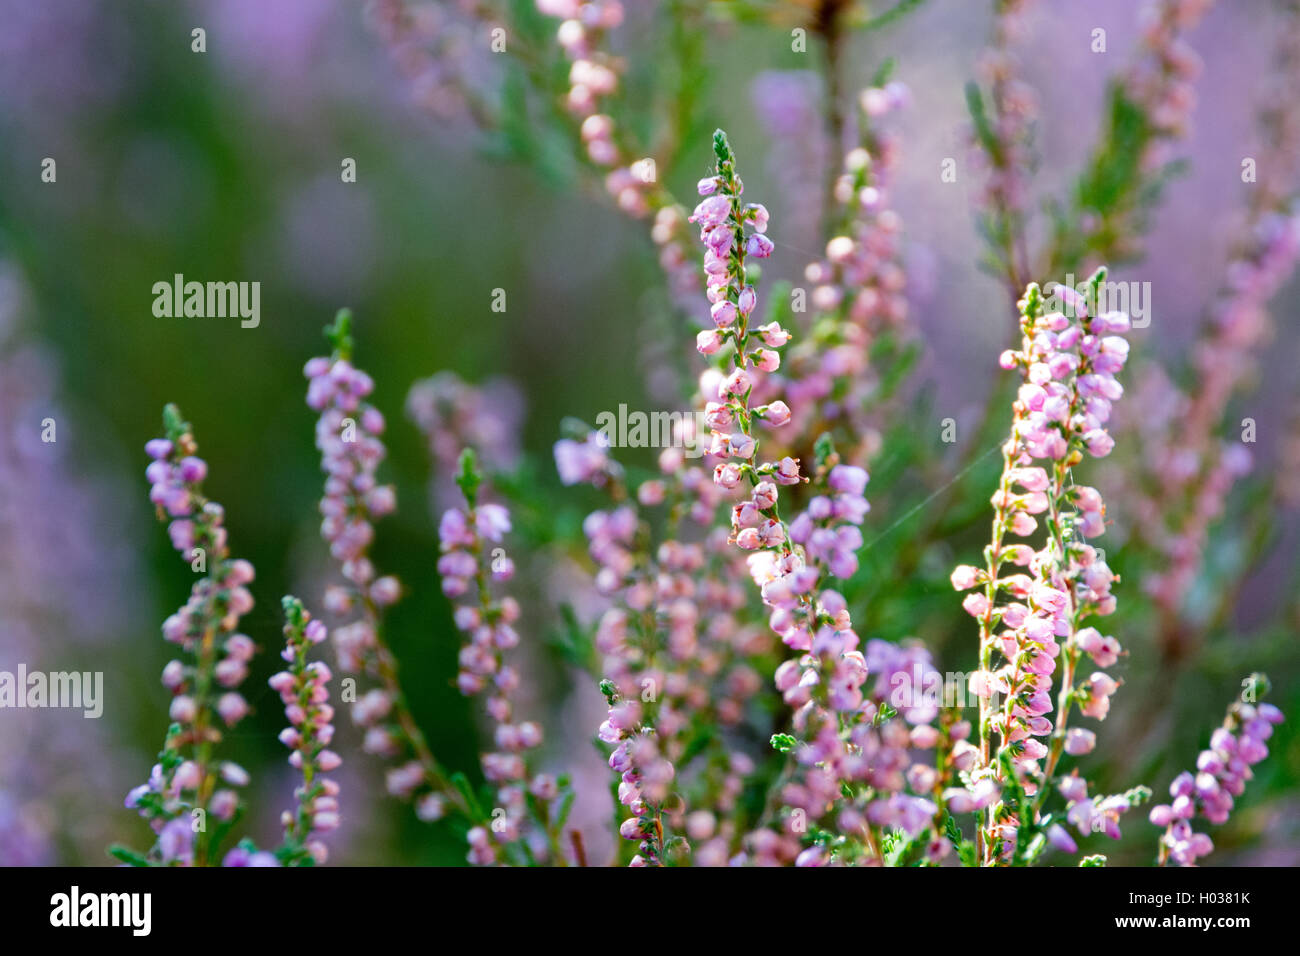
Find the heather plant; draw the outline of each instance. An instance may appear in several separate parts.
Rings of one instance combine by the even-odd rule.
[[[1247,574],[1274,551],[1269,508],[1289,490],[1258,474],[1234,424],[1273,325],[1268,309],[1297,261],[1294,75],[1299,6],[1285,2],[1253,181],[1223,276],[1185,370],[1166,374],[1177,336],[1143,333],[1152,313],[1109,293],[1118,269],[1145,269],[1157,211],[1175,199],[1200,64],[1193,47],[1210,0],[1156,0],[1140,22],[1132,54],[1106,74],[1096,135],[1043,109],[1027,71],[1053,43],[1034,31],[1043,3],[992,0],[990,40],[964,96],[978,166],[972,217],[1001,296],[953,294],[948,262],[927,265],[910,235],[928,225],[902,185],[934,160],[906,61],[883,55],[888,31],[926,4],[841,0],[421,2],[375,0],[369,19],[416,104],[492,158],[525,164],[548,184],[591,192],[641,232],[655,291],[638,298],[639,262],[594,259],[590,282],[619,281],[615,300],[584,294],[600,331],[544,343],[632,396],[648,393],[670,408],[672,431],[651,453],[619,448],[577,416],[559,423],[510,376],[537,377],[559,361],[536,348],[514,289],[501,341],[481,354],[418,338],[400,362],[384,361],[381,334],[357,336],[346,308],[326,328],[328,350],[303,366],[320,468],[319,533],[293,591],[311,599],[283,598],[282,662],[268,685],[282,703],[293,796],[256,794],[231,753],[265,699],[246,690],[266,623],[253,614],[254,568],[230,548],[225,511],[204,493],[209,468],[175,406],[147,450],[150,499],[193,580],[189,600],[164,623],[169,726],[150,778],[126,797],[154,834],[147,850],[111,849],[131,865],[315,865],[347,858],[344,831],[369,774],[405,812],[401,825],[479,866],[1004,866],[1105,864],[1104,839],[1164,866],[1205,862],[1283,717],[1253,675],[1217,730],[1192,722],[1171,686],[1188,673],[1220,692],[1257,663],[1288,667],[1286,608],[1253,634],[1233,619]],[[809,142],[763,143],[779,168],[746,188],[736,147],[753,142],[725,78],[760,58],[766,42],[807,68],[759,78],[752,91],[768,128]],[[932,375],[933,313],[944,309],[971,323],[945,344],[988,392],[984,405],[949,411]],[[404,389],[412,441],[428,450],[430,514],[409,509],[404,437],[388,434],[384,388]],[[1041,146],[1065,130],[1076,142],[1065,192],[1034,196]],[[1170,801],[1145,808],[1170,766],[1150,750],[1206,733],[1209,746],[1169,784]],[[530,272],[495,243],[470,253],[503,286]],[[475,738],[463,746],[428,721],[441,706],[461,707]],[[260,807],[282,823],[274,848],[235,835]],[[978,337],[1014,335],[996,365],[973,358]],[[421,656],[449,664],[451,677],[431,690]],[[569,241],[526,233],[559,262]],[[390,559],[400,538],[419,550],[409,564]],[[294,400],[305,448],[310,418]],[[336,706],[351,717],[335,740]]]
[[[129,792],[125,803],[149,823],[156,840],[144,854],[116,845],[111,854],[132,865],[294,866],[325,862],[327,850],[321,836],[338,825],[337,784],[319,774],[338,768],[342,759],[328,748],[333,732],[327,685],[331,672],[323,662],[306,662],[307,649],[325,640],[326,631],[294,597],[284,597],[286,647],[282,655],[290,668],[271,677],[270,686],[281,695],[290,725],[279,737],[293,751],[288,762],[302,774],[302,786],[295,789],[296,809],[284,813],[284,841],[275,851],[261,851],[247,838],[221,856],[220,846],[245,809],[236,788],[248,786],[249,774],[238,764],[218,758],[224,728],[235,727],[249,712],[249,704],[236,689],[243,683],[257,647],[248,635],[236,632],[242,618],[252,610],[254,570],[250,563],[230,556],[223,508],[202,494],[207,471],[191,429],[175,406],[168,405],[163,416],[165,436],[148,442],[150,496],[176,550],[199,576],[185,605],[162,624],[163,638],[185,652],[185,659],[173,659],[164,669],[161,682],[173,694],[168,712],[172,722],[148,781]]]
[[[792,333],[775,321],[757,325],[762,262],[774,253],[766,207],[747,201],[729,138],[720,129],[713,135],[714,173],[698,182],[700,200],[688,220],[699,227],[711,324],[695,337],[703,358],[698,395],[709,430],[706,461],[696,465],[675,445],[660,454],[659,475],[632,486],[597,431],[556,443],[556,465],[564,485],[592,484],[612,502],[583,521],[597,590],[611,602],[596,628],[597,674],[608,711],[595,736],[609,746],[617,803],[627,809],[618,834],[637,848],[628,864],[936,865],[953,856],[966,865],[1032,865],[1047,851],[1078,853],[1071,830],[1119,837],[1122,816],[1151,795],[1142,784],[1105,796],[1062,761],[1091,753],[1098,733],[1077,720],[1105,720],[1119,683],[1105,672],[1126,654],[1119,641],[1087,622],[1116,611],[1115,574],[1093,542],[1106,530],[1103,496],[1077,480],[1075,469],[1115,447],[1108,428],[1129,351],[1127,314],[1097,308],[1106,270],[1097,270],[1082,292],[1057,284],[1047,296],[1031,282],[1020,301],[1021,344],[999,360],[1020,375],[984,566],[959,565],[951,576],[979,630],[968,687],[977,702],[973,726],[961,702],[934,695],[943,680],[924,646],[858,638],[848,602],[831,582],[854,577],[867,512],[865,469],[842,461],[829,431],[816,436],[812,461],[765,455],[767,442],[793,421],[775,374]],[[384,416],[367,402],[374,382],[352,364],[351,315],[344,310],[326,331],[334,352],[305,366],[326,481],[321,532],[348,583],[326,591],[330,612],[354,617],[332,634],[340,665],[379,680],[351,708],[370,752],[401,761],[387,776],[391,794],[414,801],[422,820],[458,813],[474,864],[584,862],[580,841],[566,846],[562,833],[571,804],[568,779],[533,769],[542,728],[514,713],[521,676],[506,657],[520,642],[521,605],[493,590],[516,575],[504,544],[513,524],[507,507],[488,500],[474,450],[463,451],[456,480],[464,502],[441,515],[438,570],[463,642],[456,684],[462,694],[483,698],[495,750],[482,754],[483,793],[436,762],[402,696],[395,660],[381,637],[383,611],[401,596],[396,578],[377,575],[369,556],[376,520],[394,510],[393,489],[378,483]],[[251,606],[252,566],[230,558],[221,509],[201,493],[207,471],[187,423],[169,406],[165,438],[149,442],[151,494],[175,547],[202,574],[187,605],[164,625],[164,635],[195,658],[167,665],[174,723],[150,780],[127,798],[159,835],[148,854],[114,850],[132,863],[209,863],[240,809],[236,794],[215,781],[247,782],[237,766],[215,763],[216,716],[231,726],[248,711],[238,693],[254,644],[234,631]],[[339,786],[321,775],[337,768],[326,665],[305,658],[327,633],[293,598],[285,598],[288,669],[271,678],[291,724],[281,736],[302,779],[280,850],[261,853],[246,841],[225,857],[227,865],[324,862],[322,835],[338,825]],[[1189,829],[1192,815],[1223,823],[1281,713],[1271,705],[1236,704],[1198,763],[1199,776],[1181,775],[1150,819],[1161,827],[1158,862],[1189,863],[1208,852],[1208,838]],[[742,704],[768,684],[783,704],[766,719],[776,760],[709,737],[710,725],[747,726]],[[735,795],[756,785],[766,795],[757,814],[744,813]],[[762,623],[794,656],[781,660],[753,629]],[[647,514],[666,505],[670,516],[657,535]],[[728,685],[739,701],[714,701],[713,683]],[[754,581],[749,599],[729,584],[737,575]],[[422,423],[442,435],[431,408]]]

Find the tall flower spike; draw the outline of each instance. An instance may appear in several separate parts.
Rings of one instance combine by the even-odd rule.
[[[328,702],[328,684],[332,673],[323,661],[307,661],[309,649],[327,640],[327,630],[319,620],[312,619],[299,600],[287,595],[283,600],[286,645],[282,655],[289,668],[270,677],[269,684],[281,697],[289,724],[280,735],[280,741],[292,750],[288,763],[302,774],[302,785],[295,790],[296,809],[284,813],[285,840],[280,856],[286,865],[320,864],[325,862],[328,852],[321,836],[337,828],[339,821],[338,784],[321,774],[333,771],[342,763],[338,754],[328,748],[334,733],[333,721],[334,709]]]
[[[1034,89],[1021,78],[1021,66],[1013,50],[1025,34],[1025,18],[1031,0],[996,0],[993,42],[978,64],[989,91],[989,111],[979,87],[972,83],[967,87],[967,98],[973,121],[973,138],[987,169],[981,200],[981,215],[998,273],[1005,279],[1014,297],[1028,280],[1030,265],[1025,233],[1028,178],[1035,164],[1034,129],[1039,107]]]
[[[732,541],[749,555],[750,572],[770,610],[770,627],[800,656],[779,666],[774,679],[787,704],[794,708],[793,735],[778,735],[773,744],[794,755],[799,770],[780,795],[786,807],[783,837],[761,829],[749,835],[749,858],[765,862],[785,862],[791,841],[797,850],[810,825],[840,811],[831,827],[848,836],[833,850],[817,841],[795,854],[796,865],[815,866],[834,862],[885,861],[881,835],[893,826],[918,839],[938,816],[938,806],[928,795],[936,773],[905,775],[913,733],[863,689],[869,671],[843,597],[833,589],[817,590],[822,574],[852,575],[861,539],[856,527],[865,515],[865,470],[839,464],[832,451],[820,452],[815,479],[826,491],[813,499],[807,514],[788,527],[779,514],[780,488],[809,481],[796,458],[763,462],[753,423],[765,419],[778,427],[791,419],[787,405],[773,396],[754,408],[750,398],[765,391],[766,376],[777,369],[789,333],[771,324],[756,330],[762,344],[754,343],[749,321],[756,304],[756,272],[747,260],[769,256],[774,246],[766,234],[768,215],[761,205],[740,203],[743,189],[726,135],[720,130],[713,137],[718,173],[699,184],[702,200],[691,219],[701,227],[714,329],[700,334],[699,349],[709,355],[727,348],[725,365],[703,376],[712,438],[709,454],[721,461],[714,470],[714,483],[728,491],[746,485],[749,497],[732,508]],[[924,723],[935,715],[908,702],[908,719]],[[939,735],[930,728],[918,738],[933,747]],[[946,839],[935,837],[936,859],[949,849]],[[891,659],[899,649],[889,644],[875,653]]]
[[[447,779],[410,712],[399,683],[396,660],[382,636],[383,611],[400,599],[401,585],[393,575],[378,576],[369,556],[375,520],[396,510],[394,487],[377,483],[376,470],[387,452],[380,437],[385,427],[384,416],[364,399],[373,391],[373,379],[352,365],[351,313],[342,309],[325,334],[335,348],[331,356],[310,359],[303,370],[309,382],[306,404],[320,415],[315,431],[326,479],[320,507],[322,535],[348,584],[329,586],[324,597],[324,608],[339,617],[355,612],[354,620],[332,631],[340,669],[350,673],[364,672],[378,679],[380,686],[361,696],[351,710],[354,721],[366,731],[365,746],[368,752],[404,761],[387,773],[387,788],[393,796],[413,800],[421,819],[438,819],[447,800],[466,813],[469,805]]]
[[[1209,747],[1199,754],[1195,771],[1181,772],[1170,785],[1171,803],[1156,805],[1150,812],[1150,822],[1166,829],[1160,840],[1157,863],[1190,866],[1213,850],[1213,843],[1206,834],[1192,831],[1193,820],[1198,816],[1213,824],[1225,824],[1234,806],[1234,799],[1244,793],[1245,783],[1254,776],[1250,768],[1268,757],[1267,741],[1272,736],[1273,726],[1283,722],[1283,713],[1272,704],[1236,701],[1229,708],[1223,724],[1211,735]],[[1247,683],[1260,696],[1268,691],[1267,677],[1256,673]]]
[[[870,403],[880,401],[880,384],[869,360],[882,332],[900,327],[907,314],[906,277],[901,261],[902,220],[892,203],[891,174],[898,160],[897,142],[880,121],[891,111],[901,109],[909,95],[901,82],[894,81],[865,89],[860,96],[859,144],[845,155],[833,192],[837,216],[822,258],[805,266],[804,277],[811,285],[809,317],[801,331],[808,334],[787,353],[775,387],[790,406],[791,428],[771,432],[790,449],[811,447],[821,433],[831,430],[846,461],[862,463],[875,448],[880,436],[864,413]]]
[[[979,670],[971,677],[971,689],[980,699],[980,768],[976,775],[1005,780],[1006,767],[1014,768],[1015,784],[1032,797],[1035,812],[1042,803],[1062,752],[1082,753],[1091,748],[1091,732],[1067,734],[1067,720],[1076,704],[1084,715],[1104,720],[1117,683],[1100,670],[1076,687],[1075,670],[1085,653],[1101,668],[1114,664],[1120,652],[1117,641],[1081,624],[1090,616],[1112,614],[1116,602],[1109,589],[1115,577],[1098,551],[1086,541],[1103,533],[1105,506],[1097,490],[1074,483],[1072,468],[1088,454],[1101,458],[1114,445],[1106,429],[1113,404],[1124,391],[1115,378],[1127,356],[1128,317],[1122,313],[1090,314],[1106,272],[1100,269],[1087,283],[1088,295],[1058,285],[1059,311],[1048,312],[1038,285],[1030,284],[1021,303],[1022,346],[1002,354],[1001,366],[1021,371],[1023,382],[1014,405],[1011,434],[1003,449],[1003,472],[992,502],[995,513],[985,567],[959,566],[952,575],[953,588],[969,591],[962,606],[980,625]],[[992,808],[979,832],[985,864],[1026,847],[1038,820],[1018,820],[1010,807]],[[1042,521],[1047,536],[1042,548],[1005,542],[1008,535],[1030,537]],[[1053,725],[1052,678],[1064,645],[1062,680]],[[1007,563],[1025,568],[1029,573],[1002,574]],[[995,754],[990,745],[994,731],[1001,741]],[[994,667],[995,652],[1004,663]]]
[[[616,792],[618,803],[632,814],[621,823],[620,837],[638,843],[638,852],[629,860],[632,867],[661,865],[666,837],[661,813],[676,772],[662,748],[657,723],[665,702],[666,678],[659,668],[661,639],[656,597],[663,578],[649,550],[648,537],[636,505],[665,500],[672,485],[657,481],[644,483],[635,502],[625,486],[623,467],[609,456],[602,434],[585,431],[583,439],[563,438],[555,444],[555,461],[563,484],[588,483],[604,491],[617,506],[589,513],[582,525],[594,565],[594,589],[611,602],[596,625],[595,646],[600,655],[601,691],[608,705],[607,717],[596,732],[600,741],[613,747],[607,764],[621,778]],[[675,449],[668,449],[662,457],[674,464],[665,472],[675,478],[681,463]],[[657,688],[643,704],[636,695],[648,686]]]
[[[682,304],[699,292],[699,272],[690,265],[684,211],[655,175],[653,159],[635,154],[636,146],[629,144],[629,132],[601,105],[619,91],[623,60],[607,51],[610,32],[623,24],[625,6],[621,0],[535,0],[538,13],[561,19],[554,36],[570,66],[562,104],[575,120],[580,149],[593,166],[604,172],[604,188],[622,213],[640,220],[654,213],[651,237],[659,251],[659,260],[674,298]]]
[[[1105,110],[1107,124],[1073,190],[1071,213],[1058,219],[1046,261],[1051,272],[1082,264],[1131,260],[1141,255],[1149,208],[1158,200],[1179,140],[1187,137],[1196,101],[1194,83],[1202,68],[1201,60],[1184,38],[1212,7],[1214,0],[1151,0],[1142,11],[1142,38],[1133,64],[1109,82]]]
[[[506,662],[505,652],[520,643],[514,625],[520,617],[520,606],[513,596],[495,600],[489,581],[506,582],[514,576],[514,564],[500,545],[511,528],[510,514],[502,504],[480,502],[481,482],[475,453],[467,448],[461,455],[457,481],[465,500],[463,508],[448,509],[438,525],[442,554],[438,562],[444,593],[453,601],[455,626],[467,636],[460,649],[457,685],[465,696],[483,696],[491,722],[495,750],[480,756],[485,778],[495,786],[499,812],[469,830],[469,862],[482,865],[508,861],[510,852],[520,858],[519,847],[532,820],[545,835],[555,864],[565,863],[559,837],[564,821],[559,800],[563,783],[549,774],[530,775],[526,753],[542,744],[542,729],[535,721],[518,721],[514,713],[514,697],[520,681],[518,672]]]
[[[162,682],[172,693],[169,729],[160,762],[153,767],[149,782],[132,790],[125,803],[148,820],[159,837],[147,859],[165,864],[208,865],[215,859],[214,826],[193,830],[190,815],[197,811],[222,823],[234,819],[240,802],[233,788],[247,783],[247,774],[235,764],[217,762],[213,750],[223,737],[218,721],[232,727],[248,713],[248,705],[236,689],[247,676],[247,665],[256,650],[250,637],[236,632],[241,618],[254,607],[247,585],[255,578],[250,562],[230,558],[222,506],[205,498],[201,486],[208,472],[190,428],[173,404],[164,409],[165,437],[147,442],[146,451],[152,460],[146,471],[159,519],[167,522],[172,545],[200,576],[186,604],[163,623],[163,637],[186,652],[192,659],[170,661],[163,671]]]
[[[755,665],[771,651],[771,634],[759,626],[744,626],[735,613],[746,604],[744,561],[715,522],[727,492],[710,482],[708,468],[687,463],[683,444],[695,438],[693,418],[679,421],[674,442],[659,455],[659,476],[642,481],[633,493],[624,483],[623,468],[609,456],[599,433],[573,429],[582,440],[564,439],[555,446],[561,478],[587,481],[607,494],[611,506],[591,512],[583,523],[596,590],[611,602],[596,624],[595,641],[607,710],[597,736],[612,748],[609,765],[620,776],[616,799],[629,811],[619,834],[636,848],[630,866],[659,866],[670,848],[675,862],[689,854],[696,865],[722,866],[734,855],[740,834],[726,821],[754,761],[726,735],[704,730],[719,726],[732,727],[744,720],[744,702],[763,686]],[[692,524],[712,528],[703,542],[687,540]],[[688,845],[674,834],[684,830],[692,842]],[[654,511],[663,513],[664,522],[654,521]]]

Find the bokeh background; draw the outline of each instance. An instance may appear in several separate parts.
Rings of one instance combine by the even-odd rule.
[[[388,629],[416,715],[445,763],[477,776],[474,717],[453,686],[457,640],[435,573],[437,546],[426,443],[401,411],[412,382],[448,368],[472,383],[505,375],[523,394],[521,480],[546,507],[521,516],[533,546],[520,554],[531,693],[548,729],[547,762],[569,768],[584,791],[575,815],[597,857],[610,846],[606,773],[591,741],[603,707],[594,680],[571,669],[553,645],[565,575],[580,576],[574,533],[592,498],[560,487],[549,456],[563,416],[663,406],[647,385],[664,350],[666,295],[644,227],[621,215],[557,149],[524,163],[465,119],[423,110],[360,4],[322,0],[210,0],[200,3],[0,0],[0,630],[0,666],[104,672],[106,701],[99,721],[60,711],[0,711],[0,862],[106,864],[108,842],[145,843],[146,827],[121,802],[147,775],[167,724],[160,622],[185,600],[190,580],[148,507],[142,444],[159,432],[162,405],[178,402],[210,463],[209,495],[226,506],[233,551],[255,563],[257,605],[244,627],[267,651],[279,642],[278,596],[292,590],[314,605],[329,571],[314,509],[321,482],[301,364],[326,348],[320,330],[341,305],[355,312],[358,363],[376,378],[375,404],[390,418],[388,476],[399,488],[399,514],[381,523],[375,559],[410,588]],[[913,506],[953,478],[1015,325],[1003,286],[977,268],[982,248],[972,212],[981,184],[970,163],[964,89],[989,34],[986,3],[930,0],[893,26],[847,41],[843,85],[856,90],[891,56],[913,99],[895,123],[902,149],[894,201],[905,222],[911,323],[922,345],[911,431],[953,466],[916,473],[886,447],[853,600],[865,636],[926,638],[942,670],[967,670],[975,638],[945,578],[954,563],[977,557],[996,463],[988,459],[959,479],[973,518],[899,565]],[[1203,651],[1176,666],[1160,661],[1149,616],[1118,617],[1115,631],[1131,654],[1093,766],[1103,780],[1163,786],[1193,759],[1247,672],[1268,670],[1279,707],[1300,714],[1295,646],[1297,517],[1267,496],[1284,463],[1298,390],[1295,281],[1271,305],[1276,333],[1226,421],[1256,418],[1255,464],[1209,548],[1245,580]],[[1221,284],[1233,217],[1244,202],[1239,163],[1256,145],[1252,103],[1268,74],[1273,8],[1263,0],[1218,4],[1192,38],[1205,63],[1186,169],[1154,216],[1146,259],[1114,276],[1153,283],[1152,325],[1131,337],[1135,351],[1176,371],[1186,360],[1210,295]],[[792,182],[824,172],[800,125],[800,109],[815,110],[821,80],[808,55],[791,52],[788,31],[756,24],[714,29],[705,40],[709,70],[678,165],[659,172],[681,196],[708,170],[712,127],[727,127],[751,196],[773,210],[773,276],[795,279],[820,246],[815,217]],[[1105,80],[1138,41],[1133,2],[1051,0],[1032,9],[1022,63],[1041,100],[1039,191],[1062,192],[1095,134]],[[337,863],[461,863],[464,844],[445,824],[427,826],[383,792],[382,767],[343,729],[345,826],[332,844]],[[1216,832],[1215,864],[1300,862],[1300,741],[1286,725],[1229,827]],[[248,833],[270,843],[293,784],[275,735],[284,718],[265,682],[277,659],[262,653],[246,686],[256,711],[229,739],[229,755],[253,773]],[[154,318],[151,287],[178,272],[193,280],[261,281],[261,327],[243,330],[236,319]],[[631,3],[622,51],[633,63],[652,54],[657,3]],[[1158,831],[1133,815],[1120,846],[1086,846],[1119,862],[1149,862]],[[1254,507],[1271,508],[1268,540],[1244,551],[1231,526]],[[955,450],[939,448],[939,421],[950,416],[962,426]],[[1109,52],[1090,52],[1089,31],[1107,28]],[[940,162],[958,158],[957,183],[940,183]],[[1125,496],[1122,473],[1101,488],[1110,500]],[[192,28],[206,29],[207,53],[191,52]],[[41,182],[43,158],[57,160],[57,183]],[[57,421],[57,442],[40,442],[42,419]],[[356,159],[357,182],[340,181],[343,159]],[[506,311],[490,308],[496,288],[507,290]],[[794,101],[775,118],[770,104],[782,95]]]

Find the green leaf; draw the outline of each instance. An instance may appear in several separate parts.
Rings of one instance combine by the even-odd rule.
[[[715,130],[713,137],[713,147],[719,166],[732,161],[734,157],[725,132],[720,128]]]
[[[771,746],[776,750],[782,753],[789,753],[793,751],[797,745],[798,741],[794,736],[782,733],[772,734],[770,740]]]
[[[875,16],[866,21],[860,28],[861,32],[868,32],[880,29],[900,19],[920,6],[925,0],[900,0],[894,6]],[[876,81],[876,85],[882,85],[884,80]],[[887,62],[892,68],[892,60]],[[889,73],[885,73],[886,79]]]
[[[576,795],[572,789],[568,789],[563,795],[559,809],[557,813],[555,828],[559,830],[563,829],[568,819],[574,803]]]
[[[459,461],[458,473],[455,479],[463,494],[469,507],[474,507],[478,490],[481,484],[482,480],[478,467],[477,457],[473,448],[467,447],[462,451]]]
[[[114,844],[108,848],[108,853],[115,858],[132,866],[141,867],[149,867],[154,865],[145,856],[134,850],[120,845]]]
[[[992,157],[996,159],[1000,157],[1000,142],[992,129],[981,88],[972,80],[965,85],[965,95],[968,111],[972,120],[977,139],[984,150]]]
[[[829,432],[824,432],[817,437],[814,446],[814,455],[816,468],[820,470],[826,467],[827,462],[836,452],[832,436]]]
[[[466,776],[463,772],[458,771],[450,775],[450,781],[464,799],[475,819],[479,821],[484,821],[488,819],[488,815],[483,810]]]

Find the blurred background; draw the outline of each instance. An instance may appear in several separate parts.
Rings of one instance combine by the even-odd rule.
[[[583,795],[574,814],[597,858],[610,852],[607,770],[591,741],[604,707],[593,678],[572,669],[553,645],[565,575],[581,578],[580,522],[595,496],[558,485],[549,451],[564,416],[665,407],[651,385],[661,356],[690,351],[663,317],[669,302],[644,225],[622,215],[548,134],[523,148],[420,96],[363,5],[325,0],[209,0],[193,3],[0,0],[0,667],[104,672],[105,713],[0,711],[0,863],[108,864],[108,843],[145,844],[148,830],[122,800],[148,774],[167,724],[160,622],[186,599],[190,579],[147,502],[142,444],[159,433],[164,403],[180,405],[211,468],[206,493],[225,506],[233,552],[257,566],[256,607],[243,627],[264,648],[245,687],[255,712],[230,735],[227,754],[253,774],[247,833],[272,843],[294,783],[276,735],[284,717],[265,680],[276,667],[280,595],[293,591],[314,607],[331,572],[315,515],[321,480],[301,365],[327,348],[320,330],[343,305],[355,313],[356,362],[376,379],[374,402],[389,418],[387,477],[398,485],[399,513],[379,525],[375,561],[409,587],[388,628],[417,717],[444,762],[479,779],[473,709],[453,688],[458,640],[436,577],[436,467],[403,406],[412,383],[446,369],[473,383],[505,376],[522,396],[517,474],[534,506],[520,515],[531,547],[519,551],[529,693],[548,730],[546,763],[571,770]],[[862,88],[889,57],[912,99],[893,123],[900,149],[893,200],[904,222],[909,318],[921,355],[910,381],[909,441],[933,445],[921,453],[886,444],[874,469],[863,566],[849,591],[863,637],[925,638],[941,670],[968,670],[976,636],[946,580],[955,562],[976,560],[986,534],[997,456],[964,471],[984,404],[1002,379],[995,360],[1015,331],[1013,306],[1001,282],[978,268],[983,249],[973,209],[981,197],[963,91],[990,36],[989,4],[930,0],[894,23],[844,42],[840,78],[846,91]],[[1122,609],[1111,629],[1131,653],[1091,771],[1113,788],[1144,781],[1160,792],[1194,757],[1251,670],[1268,670],[1282,711],[1300,713],[1295,640],[1297,514],[1276,483],[1297,467],[1297,284],[1289,280],[1271,303],[1274,333],[1222,420],[1258,422],[1252,468],[1213,527],[1187,613],[1200,636],[1194,651],[1170,660],[1121,544],[1134,530],[1119,523],[1106,541]],[[1134,354],[1179,376],[1227,264],[1234,220],[1245,203],[1240,161],[1258,146],[1253,103],[1268,79],[1276,21],[1265,0],[1216,5],[1190,39],[1204,61],[1186,166],[1153,213],[1146,257],[1112,276],[1152,283],[1152,324],[1131,336]],[[801,179],[821,183],[830,158],[814,149],[823,74],[789,39],[807,5],[754,4],[775,14],[711,26],[698,39],[708,81],[685,77],[695,96],[675,162],[658,173],[683,198],[711,167],[710,131],[728,129],[751,197],[772,209],[772,277],[796,280],[824,241]],[[1040,100],[1036,191],[1063,194],[1097,133],[1106,80],[1140,39],[1132,2],[1044,2],[1031,8],[1019,59]],[[347,719],[340,719],[344,826],[332,844],[333,863],[462,863],[463,841],[447,824],[425,825],[383,791],[383,762],[362,754]],[[1300,863],[1300,740],[1285,724],[1229,826],[1216,830],[1214,864]],[[261,282],[261,326],[244,330],[237,319],[154,317],[152,286],[179,273],[188,279]],[[661,4],[629,2],[628,25],[613,35],[635,81],[654,86]],[[1150,862],[1158,832],[1134,813],[1118,847],[1097,836],[1083,848],[1128,864]],[[929,495],[955,479],[952,534],[906,552]],[[1121,459],[1112,475],[1092,474],[1122,523],[1128,480]],[[510,84],[487,55],[475,82]],[[959,423],[956,446],[939,443],[942,419]],[[1088,49],[1092,28],[1107,29],[1107,53]],[[957,158],[957,182],[940,182],[941,163]],[[206,53],[191,50],[193,28],[206,30]],[[57,422],[57,442],[40,440],[46,418]],[[356,160],[356,182],[339,176],[344,159]],[[42,181],[44,159],[56,160],[56,182]],[[506,311],[492,310],[494,289],[506,290]]]

